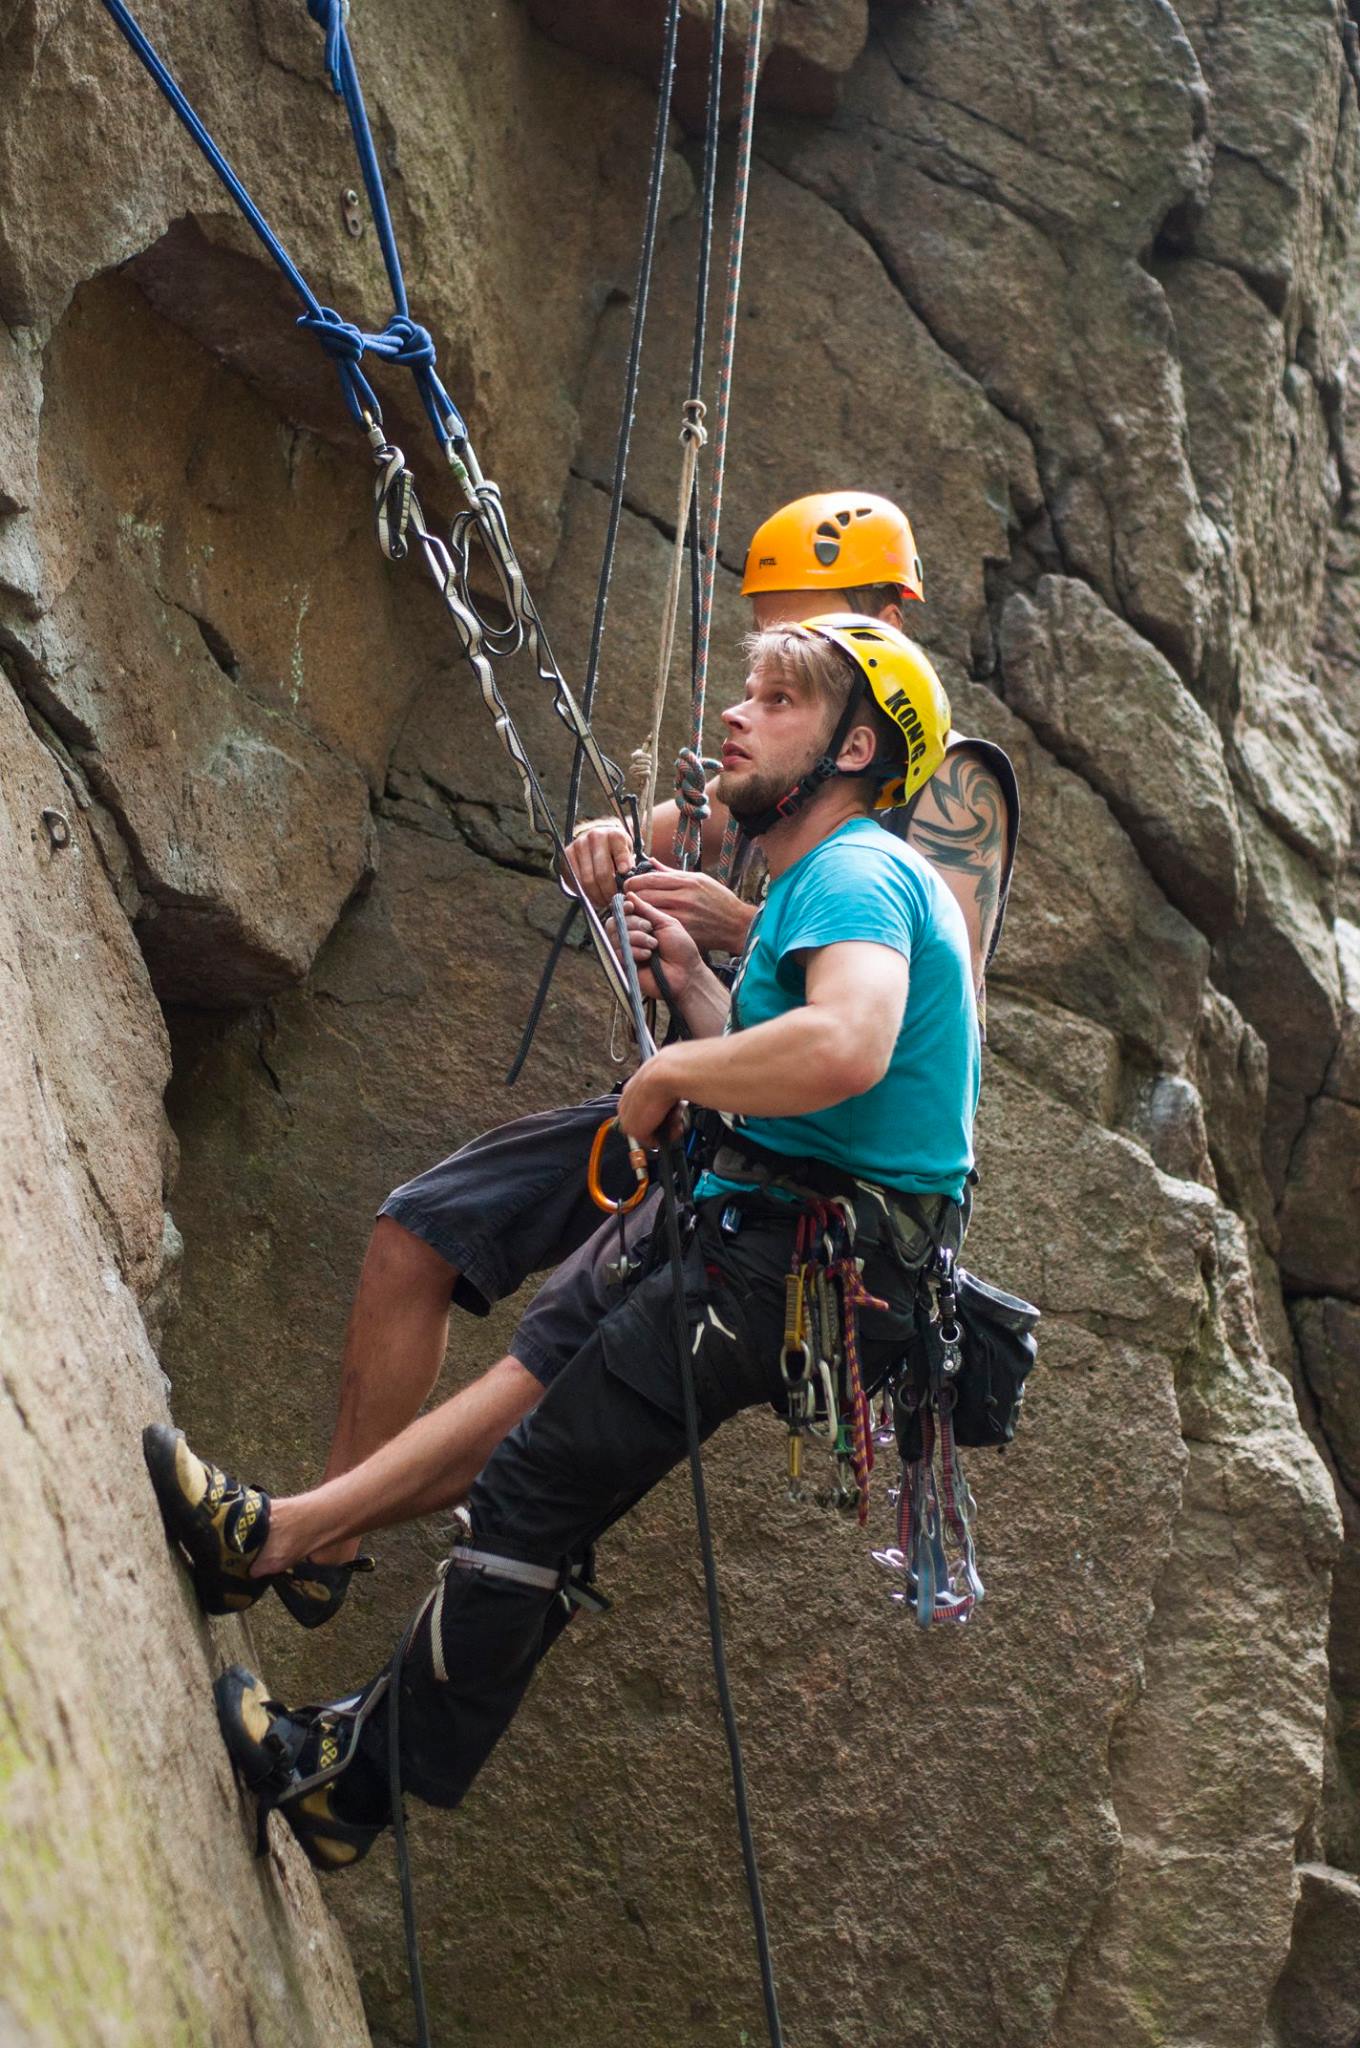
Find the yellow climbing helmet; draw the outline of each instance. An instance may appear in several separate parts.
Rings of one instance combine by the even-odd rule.
[[[759,527],[747,551],[741,595],[818,589],[849,590],[879,584],[894,584],[905,598],[923,599],[923,570],[909,522],[899,508],[883,497],[850,490],[812,494],[781,507]]]
[[[827,751],[834,762],[866,689],[882,712],[898,727],[904,740],[905,760],[882,765],[882,784],[873,807],[881,811],[903,804],[935,773],[945,756],[951,725],[951,707],[942,683],[925,652],[905,634],[885,622],[852,613],[820,614],[787,630],[832,643],[854,664],[859,677]]]

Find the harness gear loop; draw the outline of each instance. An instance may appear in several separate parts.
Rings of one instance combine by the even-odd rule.
[[[594,1205],[607,1215],[622,1215],[630,1212],[644,1199],[650,1184],[645,1152],[636,1145],[629,1145],[629,1159],[637,1184],[631,1195],[619,1200],[612,1198],[603,1187],[601,1175],[604,1146],[610,1133],[621,1128],[617,1118],[608,1118],[601,1123],[592,1141],[587,1170],[587,1188]]]

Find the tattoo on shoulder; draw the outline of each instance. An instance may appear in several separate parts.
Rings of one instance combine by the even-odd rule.
[[[1007,829],[1006,809],[1000,783],[979,761],[960,751],[955,758],[947,758],[922,791],[906,834],[908,842],[940,869],[953,871],[973,879],[980,924],[984,936],[988,934],[998,907]]]

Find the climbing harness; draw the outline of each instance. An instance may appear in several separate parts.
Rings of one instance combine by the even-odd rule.
[[[799,1204],[799,1220],[786,1281],[781,1365],[790,1499],[806,1500],[804,1447],[810,1438],[825,1443],[834,1460],[835,1482],[814,1494],[820,1505],[853,1510],[864,1525],[876,1449],[898,1445],[902,1476],[887,1492],[897,1511],[896,1544],[870,1554],[894,1579],[893,1597],[922,1624],[966,1619],[982,1596],[973,1528],[975,1505],[958,1452],[964,1448],[1002,1446],[1016,1435],[1027,1377],[1036,1359],[1037,1307],[967,1272],[956,1260],[971,1204],[900,1192],[854,1177],[818,1158],[784,1155],[756,1142],[713,1112],[702,1113],[702,1162],[717,1179],[776,1194]],[[859,1354],[859,1313],[887,1306],[867,1290],[855,1245],[876,1239],[911,1277],[910,1334],[881,1384],[868,1399]]]

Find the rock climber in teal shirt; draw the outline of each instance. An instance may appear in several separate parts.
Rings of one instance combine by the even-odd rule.
[[[644,1147],[677,1126],[682,1103],[703,1107],[706,1170],[676,1274],[659,1231],[624,1260],[614,1219],[577,1256],[571,1289],[580,1343],[538,1407],[494,1451],[469,1495],[470,1541],[457,1543],[406,1639],[395,1722],[387,1669],[322,1707],[287,1709],[245,1668],[225,1671],[215,1687],[223,1736],[248,1783],[282,1812],[317,1865],[336,1869],[361,1857],[392,1818],[390,1767],[394,1750],[405,1790],[437,1806],[457,1806],[513,1717],[537,1665],[574,1604],[601,1605],[591,1568],[594,1543],[686,1454],[685,1375],[703,1437],[744,1408],[774,1403],[800,1444],[814,1379],[845,1421],[856,1505],[865,1510],[872,1459],[868,1400],[901,1364],[933,1262],[946,1272],[962,1240],[978,1077],[978,1032],[969,944],[961,911],[928,864],[872,822],[871,810],[908,801],[945,759],[950,707],[927,657],[887,623],[842,613],[758,635],[742,700],[727,709],[718,795],[750,836],[763,840],[772,885],[732,1003],[682,924],[637,889],[628,934],[646,986],[657,956],[692,1037],[665,1045],[630,1078],[617,1101],[622,1130]],[[448,1444],[459,1424],[448,1404],[422,1417],[362,1465],[306,1495],[279,1502],[199,1459],[175,1433],[152,1431],[148,1452],[166,1519],[194,1564],[201,1591],[226,1606],[241,1583],[362,1531],[429,1512],[455,1498]],[[800,1325],[810,1300],[818,1350],[792,1332],[804,1369],[790,1373],[790,1278]]]
[[[967,930],[957,903],[932,866],[909,845],[883,832],[868,816],[852,818],[773,881],[748,940],[732,993],[728,1031],[753,1027],[803,1005],[805,998],[804,956],[832,944],[866,941],[901,954],[909,964],[909,996],[887,1071],[868,1091],[795,1118],[732,1116],[732,1130],[775,1152],[808,1155],[868,1180],[911,1193],[943,1192],[958,1201],[973,1163],[972,1126],[980,1082],[980,1049]],[[700,1198],[733,1185],[710,1173],[698,1185]]]

